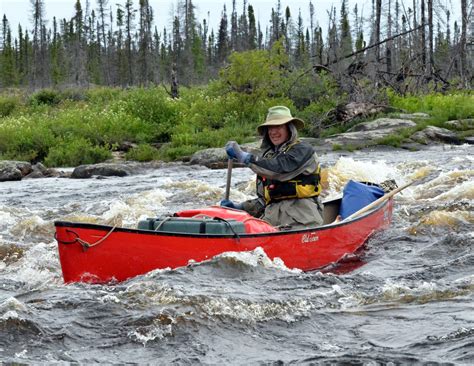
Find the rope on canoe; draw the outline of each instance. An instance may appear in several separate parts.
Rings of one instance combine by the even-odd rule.
[[[86,250],[92,247],[96,246],[100,244],[108,238],[116,228],[117,226],[117,224],[115,224],[109,232],[103,237],[94,243],[90,243],[82,239],[78,236],[77,235],[76,241],[80,243],[84,249],[85,250]]]

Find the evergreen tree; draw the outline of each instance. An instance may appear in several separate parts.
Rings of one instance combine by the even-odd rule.
[[[352,38],[349,20],[347,9],[347,0],[342,0],[340,18],[340,57],[352,53]]]
[[[238,23],[237,18],[236,1],[232,0],[231,24],[230,43],[231,50],[238,50]]]
[[[223,63],[227,57],[229,53],[229,45],[228,28],[228,24],[225,4],[224,6],[221,17],[218,34],[217,39],[217,59],[219,63]]]
[[[2,20],[2,51],[0,55],[0,84],[4,87],[8,87],[16,85],[15,53],[14,48],[12,42],[11,32],[9,23],[5,14]]]
[[[247,14],[247,7],[246,0],[244,0],[243,3],[243,12],[241,16],[239,17],[238,28],[238,33],[237,50],[239,51],[248,50],[250,42],[249,37],[249,24]]]
[[[33,15],[32,17],[33,23],[32,57],[31,74],[30,82],[33,88],[46,86],[46,79],[45,81],[46,74],[45,70],[46,66],[46,60],[44,59],[45,53],[42,47],[44,46],[42,42],[44,38],[42,33],[44,30],[44,0],[30,0],[33,8]]]
[[[297,67],[302,67],[305,63],[307,54],[306,49],[305,39],[304,32],[304,26],[302,16],[300,10],[298,18],[295,35],[295,63]]]
[[[253,50],[257,48],[257,36],[256,21],[253,7],[250,5],[248,5],[248,16],[249,26],[248,45],[248,49]]]
[[[151,59],[152,47],[152,25],[153,15],[148,0],[139,0],[139,28],[138,51],[138,57],[137,64],[139,72],[138,77],[138,82],[142,85],[147,85],[152,79]]]
[[[87,61],[85,48],[87,43],[84,37],[84,33],[83,12],[80,0],[76,0],[75,7],[75,14],[71,23],[71,32],[72,60],[71,62],[73,74],[73,82],[79,86],[83,86],[87,84],[89,80],[88,79],[86,69]]]
[[[133,71],[134,69],[133,46],[134,47],[132,34],[134,29],[134,22],[136,10],[133,7],[133,0],[126,0],[125,7],[124,17],[125,33],[125,52],[126,58],[127,74],[126,78],[128,86],[134,85],[135,76]]]
[[[67,66],[65,58],[62,39],[58,29],[56,17],[53,17],[53,34],[51,48],[51,77],[53,86],[57,86],[63,83],[69,70],[68,71]]]

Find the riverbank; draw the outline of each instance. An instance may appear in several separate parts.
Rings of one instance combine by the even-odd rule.
[[[463,144],[474,144],[474,136],[460,137],[459,131],[468,131],[474,129],[474,119],[459,120],[446,122],[456,131],[429,125],[421,130],[416,130],[418,124],[412,120],[425,119],[430,116],[418,114],[414,115],[402,115],[397,118],[382,118],[369,122],[360,123],[346,132],[323,138],[301,138],[312,146],[320,156],[332,151],[339,151],[345,154],[358,150],[369,149],[373,151],[390,149],[395,152],[400,149],[414,151],[423,150],[438,144],[458,145]],[[11,181],[34,178],[57,177],[86,179],[93,177],[124,176],[140,174],[149,169],[159,169],[168,163],[161,161],[141,162],[124,160],[124,154],[116,154],[115,158],[102,163],[81,165],[67,172],[52,168],[47,168],[41,163],[34,164],[24,161],[0,161],[0,181]],[[224,149],[220,147],[200,150],[189,157],[185,157],[177,161],[194,165],[202,165],[212,169],[222,169],[226,167],[227,161],[227,156]],[[383,144],[379,142],[394,135],[405,135],[408,130],[408,135],[399,147]],[[259,141],[244,144],[243,148],[249,152],[258,153]]]
[[[321,99],[298,109],[288,97],[270,97],[266,94],[252,95],[227,90],[225,80],[220,80],[213,84],[199,88],[183,89],[180,99],[172,99],[159,87],[127,90],[104,88],[73,92],[41,91],[29,96],[0,96],[0,160],[25,161],[32,164],[41,163],[47,168],[70,167],[102,163],[118,157],[131,161],[172,161],[195,160],[197,152],[221,148],[229,140],[235,140],[241,144],[256,144],[256,127],[264,120],[268,107],[274,105],[288,105],[295,115],[307,122],[300,135],[307,137],[319,152],[344,150],[349,151],[377,145],[386,145],[410,149],[419,149],[435,140],[452,144],[473,142],[474,95],[469,90],[448,95],[400,96],[384,90],[380,91],[390,108],[367,103],[342,103],[346,111],[342,120],[332,118],[329,124],[327,116],[336,107]]]

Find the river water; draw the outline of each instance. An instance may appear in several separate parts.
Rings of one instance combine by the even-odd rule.
[[[0,363],[39,364],[99,363],[110,364],[317,364],[330,365],[474,364],[474,209],[474,147],[464,146],[438,146],[422,152],[393,151],[357,152],[344,156],[332,153],[320,157],[330,180],[324,196],[338,195],[348,178],[378,182],[393,178],[400,185],[416,178],[421,180],[396,196],[393,221],[389,229],[372,237],[362,251],[331,271],[303,273],[272,261],[260,250],[249,253],[227,253],[206,262],[172,270],[157,270],[116,285],[63,284],[54,233],[54,220],[64,220],[116,224],[133,227],[139,219],[214,204],[224,195],[226,171],[181,164],[170,164],[140,175],[118,178],[80,180],[53,178],[0,183]],[[248,168],[233,170],[231,198],[239,201],[253,196],[253,175]]]

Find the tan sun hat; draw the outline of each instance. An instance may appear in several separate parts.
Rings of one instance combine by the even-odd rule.
[[[263,135],[265,132],[265,127],[272,126],[282,125],[291,122],[293,122],[296,128],[300,129],[304,127],[304,123],[301,119],[293,117],[291,113],[290,109],[284,106],[275,106],[268,109],[268,113],[265,122],[257,127],[257,130],[260,135]]]

